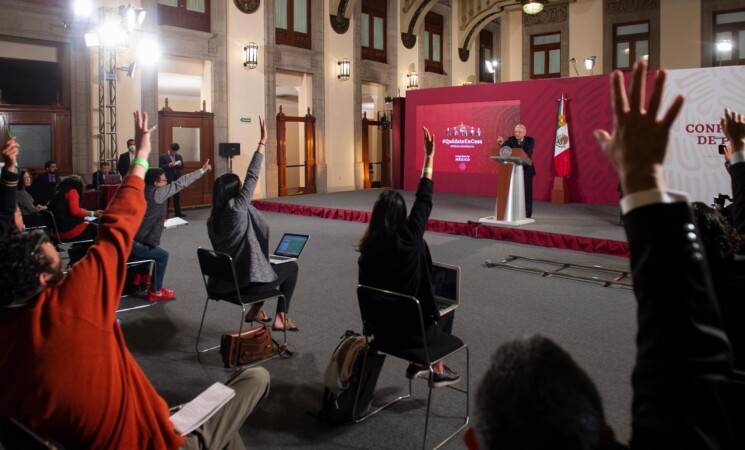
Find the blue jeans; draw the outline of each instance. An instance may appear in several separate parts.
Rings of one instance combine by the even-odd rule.
[[[151,289],[157,291],[162,289],[164,278],[169,256],[167,251],[158,246],[151,248],[134,240],[129,260],[151,259],[155,261],[155,278]]]

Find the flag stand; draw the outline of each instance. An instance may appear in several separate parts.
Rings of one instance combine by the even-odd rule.
[[[566,178],[557,176],[554,179],[553,187],[551,195],[551,202],[564,204],[569,202],[569,197],[567,189],[567,182]]]

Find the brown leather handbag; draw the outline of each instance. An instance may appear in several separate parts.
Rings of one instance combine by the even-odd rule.
[[[252,328],[242,331],[239,339],[237,331],[224,333],[221,338],[220,354],[226,367],[234,367],[236,350],[236,346],[240,345],[238,360],[238,365],[243,365],[273,355],[273,342],[270,330],[267,325]]]

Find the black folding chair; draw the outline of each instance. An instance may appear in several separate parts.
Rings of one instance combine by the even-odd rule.
[[[465,390],[452,386],[446,387],[465,394],[466,409],[463,424],[434,448],[439,448],[461,432],[469,422],[469,396],[470,392],[469,377],[469,350],[465,343],[454,335],[442,333],[428,343],[420,302],[414,297],[359,284],[357,291],[359,306],[363,324],[363,333],[371,349],[400,359],[429,367],[427,408],[422,449],[426,448],[434,373],[432,365],[460,350],[466,350],[466,361]],[[355,422],[359,422],[377,413],[402,399],[412,397],[412,381],[409,379],[409,394],[393,400],[362,417],[355,417]],[[413,347],[401,347],[400,340],[401,334],[408,334],[420,339],[421,345]],[[363,374],[365,361],[363,360]],[[355,401],[355,414],[357,406]]]
[[[59,236],[59,232],[54,214],[48,210],[42,210],[41,213],[47,228],[51,230],[50,237],[51,241],[61,254],[67,253],[68,259],[71,259],[71,251],[80,255],[81,257],[94,242],[92,239],[82,240],[74,240],[66,241]],[[69,265],[76,261],[70,261]]]
[[[202,353],[219,348],[221,346],[216,346],[200,350],[199,343],[208,305],[210,300],[227,302],[242,307],[238,333],[239,337],[243,330],[244,318],[248,308],[253,304],[275,298],[279,301],[287,302],[279,288],[267,293],[255,294],[241,293],[231,255],[201,248],[197,248],[198,258],[207,296],[196,342],[195,349],[197,353]],[[215,292],[208,287],[208,278],[214,278],[235,285],[235,291],[227,294]],[[286,328],[283,332],[283,343],[279,345],[279,352],[271,357],[278,356],[289,357],[293,353],[288,349]],[[238,365],[240,346],[236,345],[234,364],[236,369],[256,364],[262,360],[243,366]]]

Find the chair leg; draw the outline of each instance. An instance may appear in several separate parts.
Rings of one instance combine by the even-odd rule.
[[[428,395],[426,412],[425,421],[424,436],[423,438],[422,449],[426,450],[426,446],[428,427],[429,418],[430,412],[431,402],[433,387],[432,387],[434,375],[434,372],[430,364],[430,370],[428,382]]]
[[[207,298],[205,302],[202,319],[201,320],[197,338],[196,340],[195,349],[197,353],[200,353],[208,351],[213,349],[217,347],[208,348],[210,349],[199,350],[199,346],[198,346],[200,339],[203,326],[206,314],[209,298]]]
[[[238,334],[238,342],[236,346],[234,361],[234,367],[236,371],[240,369],[239,359],[240,355],[241,341],[242,325],[243,327],[244,320],[246,313],[246,306],[244,303],[242,306],[242,313],[240,317],[239,327]]]

